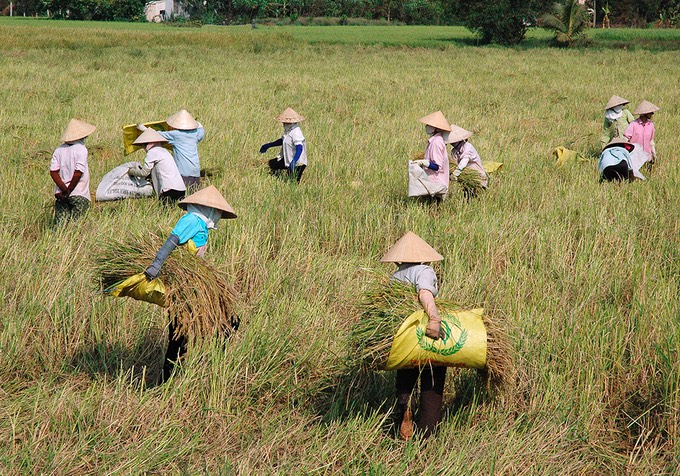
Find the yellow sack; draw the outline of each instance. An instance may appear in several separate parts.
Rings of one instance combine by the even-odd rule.
[[[556,161],[556,166],[561,167],[567,163],[576,160],[583,161],[588,160],[579,153],[573,150],[566,148],[562,146],[558,146],[553,150],[552,154]]]
[[[133,142],[141,135],[141,131],[138,130],[136,124],[132,124],[123,126],[124,157],[140,149],[145,148],[141,145],[134,145]],[[145,126],[158,131],[168,131],[170,128],[165,121],[156,121],[152,122],[144,123]],[[163,147],[171,151],[174,148],[169,144],[165,143]]]
[[[407,317],[394,337],[386,365],[384,370],[393,370],[419,367],[429,363],[435,365],[483,369],[486,364],[487,342],[487,333],[482,318],[484,309],[474,309],[461,311],[441,311],[443,337],[435,341],[425,335],[428,319],[427,315],[423,310],[417,311]]]
[[[498,171],[503,167],[503,163],[501,162],[489,161],[483,161],[482,165],[483,165],[484,170],[488,173],[492,173]]]
[[[196,256],[198,253],[198,248],[193,240],[194,239],[189,239],[186,244],[187,248],[187,249],[192,255]]]
[[[102,292],[117,297],[122,297],[127,296],[137,300],[149,302],[164,307],[165,288],[161,280],[157,278],[149,282],[143,273],[139,273],[111,286]]]

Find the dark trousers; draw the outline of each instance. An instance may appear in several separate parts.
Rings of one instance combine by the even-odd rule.
[[[422,431],[425,438],[431,435],[441,420],[441,412],[446,372],[446,367],[427,365],[420,369],[408,369],[398,370],[396,376],[397,411],[400,418],[408,407],[410,399],[412,411],[415,407],[415,402],[414,390],[420,376],[420,409],[419,416],[415,424],[417,431]]]
[[[195,192],[199,190],[200,184],[200,177],[186,176],[182,176],[183,181],[186,187],[186,194],[190,194]]]
[[[90,200],[81,196],[71,196],[66,198],[56,199],[55,204],[55,221],[58,226],[72,220],[76,220],[88,210],[90,206]]]
[[[602,174],[601,181],[605,180],[608,181],[613,181],[632,180],[633,176],[632,171],[628,169],[628,164],[626,161],[622,161],[616,165],[609,166],[603,169]]]
[[[175,331],[176,329],[172,322],[169,325],[169,332],[168,345],[164,361],[161,379],[161,383],[166,382],[170,377],[177,363],[187,351],[187,339],[183,336],[175,336]]]
[[[183,199],[185,196],[185,191],[182,191],[170,189],[161,193],[159,196],[159,200],[165,205],[173,205],[179,200]]]
[[[299,183],[306,167],[306,165],[297,165],[292,173],[285,165],[284,158],[278,157],[267,161],[270,169],[270,174],[276,176],[280,176],[285,172],[289,178],[295,178],[296,182]]]

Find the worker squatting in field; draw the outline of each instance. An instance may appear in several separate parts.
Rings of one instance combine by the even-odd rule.
[[[285,172],[289,177],[294,178],[299,184],[307,164],[307,155],[305,138],[299,125],[305,118],[289,107],[276,117],[276,120],[282,123],[283,127],[283,136],[275,141],[263,144],[258,151],[262,154],[272,147],[281,146],[281,152],[274,158],[270,160],[268,164],[272,175],[278,175]]]

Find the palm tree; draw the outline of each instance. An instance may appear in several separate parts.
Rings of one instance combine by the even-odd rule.
[[[610,28],[610,21],[609,19],[610,9],[607,1],[605,7],[601,7],[604,15],[603,17],[602,28]]]
[[[554,31],[555,35],[554,39],[557,44],[561,46],[572,46],[576,41],[582,37],[589,26],[589,21],[588,14],[584,6],[576,0],[566,0],[566,3],[556,3],[553,8],[553,13],[546,13],[541,18],[541,22],[543,27]]]

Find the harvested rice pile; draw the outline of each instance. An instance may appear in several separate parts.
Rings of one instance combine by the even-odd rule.
[[[159,278],[164,284],[166,289],[165,302],[169,317],[175,324],[177,337],[184,336],[191,341],[206,338],[216,334],[229,335],[238,328],[239,319],[234,312],[236,293],[224,273],[209,262],[190,253],[184,245],[174,250],[163,266]],[[164,240],[156,235],[148,233],[143,235],[113,237],[113,239],[101,247],[95,259],[95,267],[101,279],[102,288],[105,289],[144,270],[153,260]]]
[[[457,182],[459,186],[466,195],[471,196],[475,196],[484,189],[482,185],[482,180],[479,174],[475,171],[467,167],[462,170],[459,176]]]
[[[364,295],[358,307],[360,318],[353,328],[350,340],[353,358],[360,362],[363,367],[373,370],[384,369],[390,350],[394,336],[407,316],[422,309],[413,286],[393,281],[388,276],[376,275],[376,282]],[[504,320],[483,315],[482,319],[487,333],[487,345],[486,366],[481,372],[487,380],[487,384],[492,387],[500,387],[512,378],[513,370],[512,347],[505,331]],[[436,303],[439,311],[461,311],[461,306],[452,301],[437,299]]]

